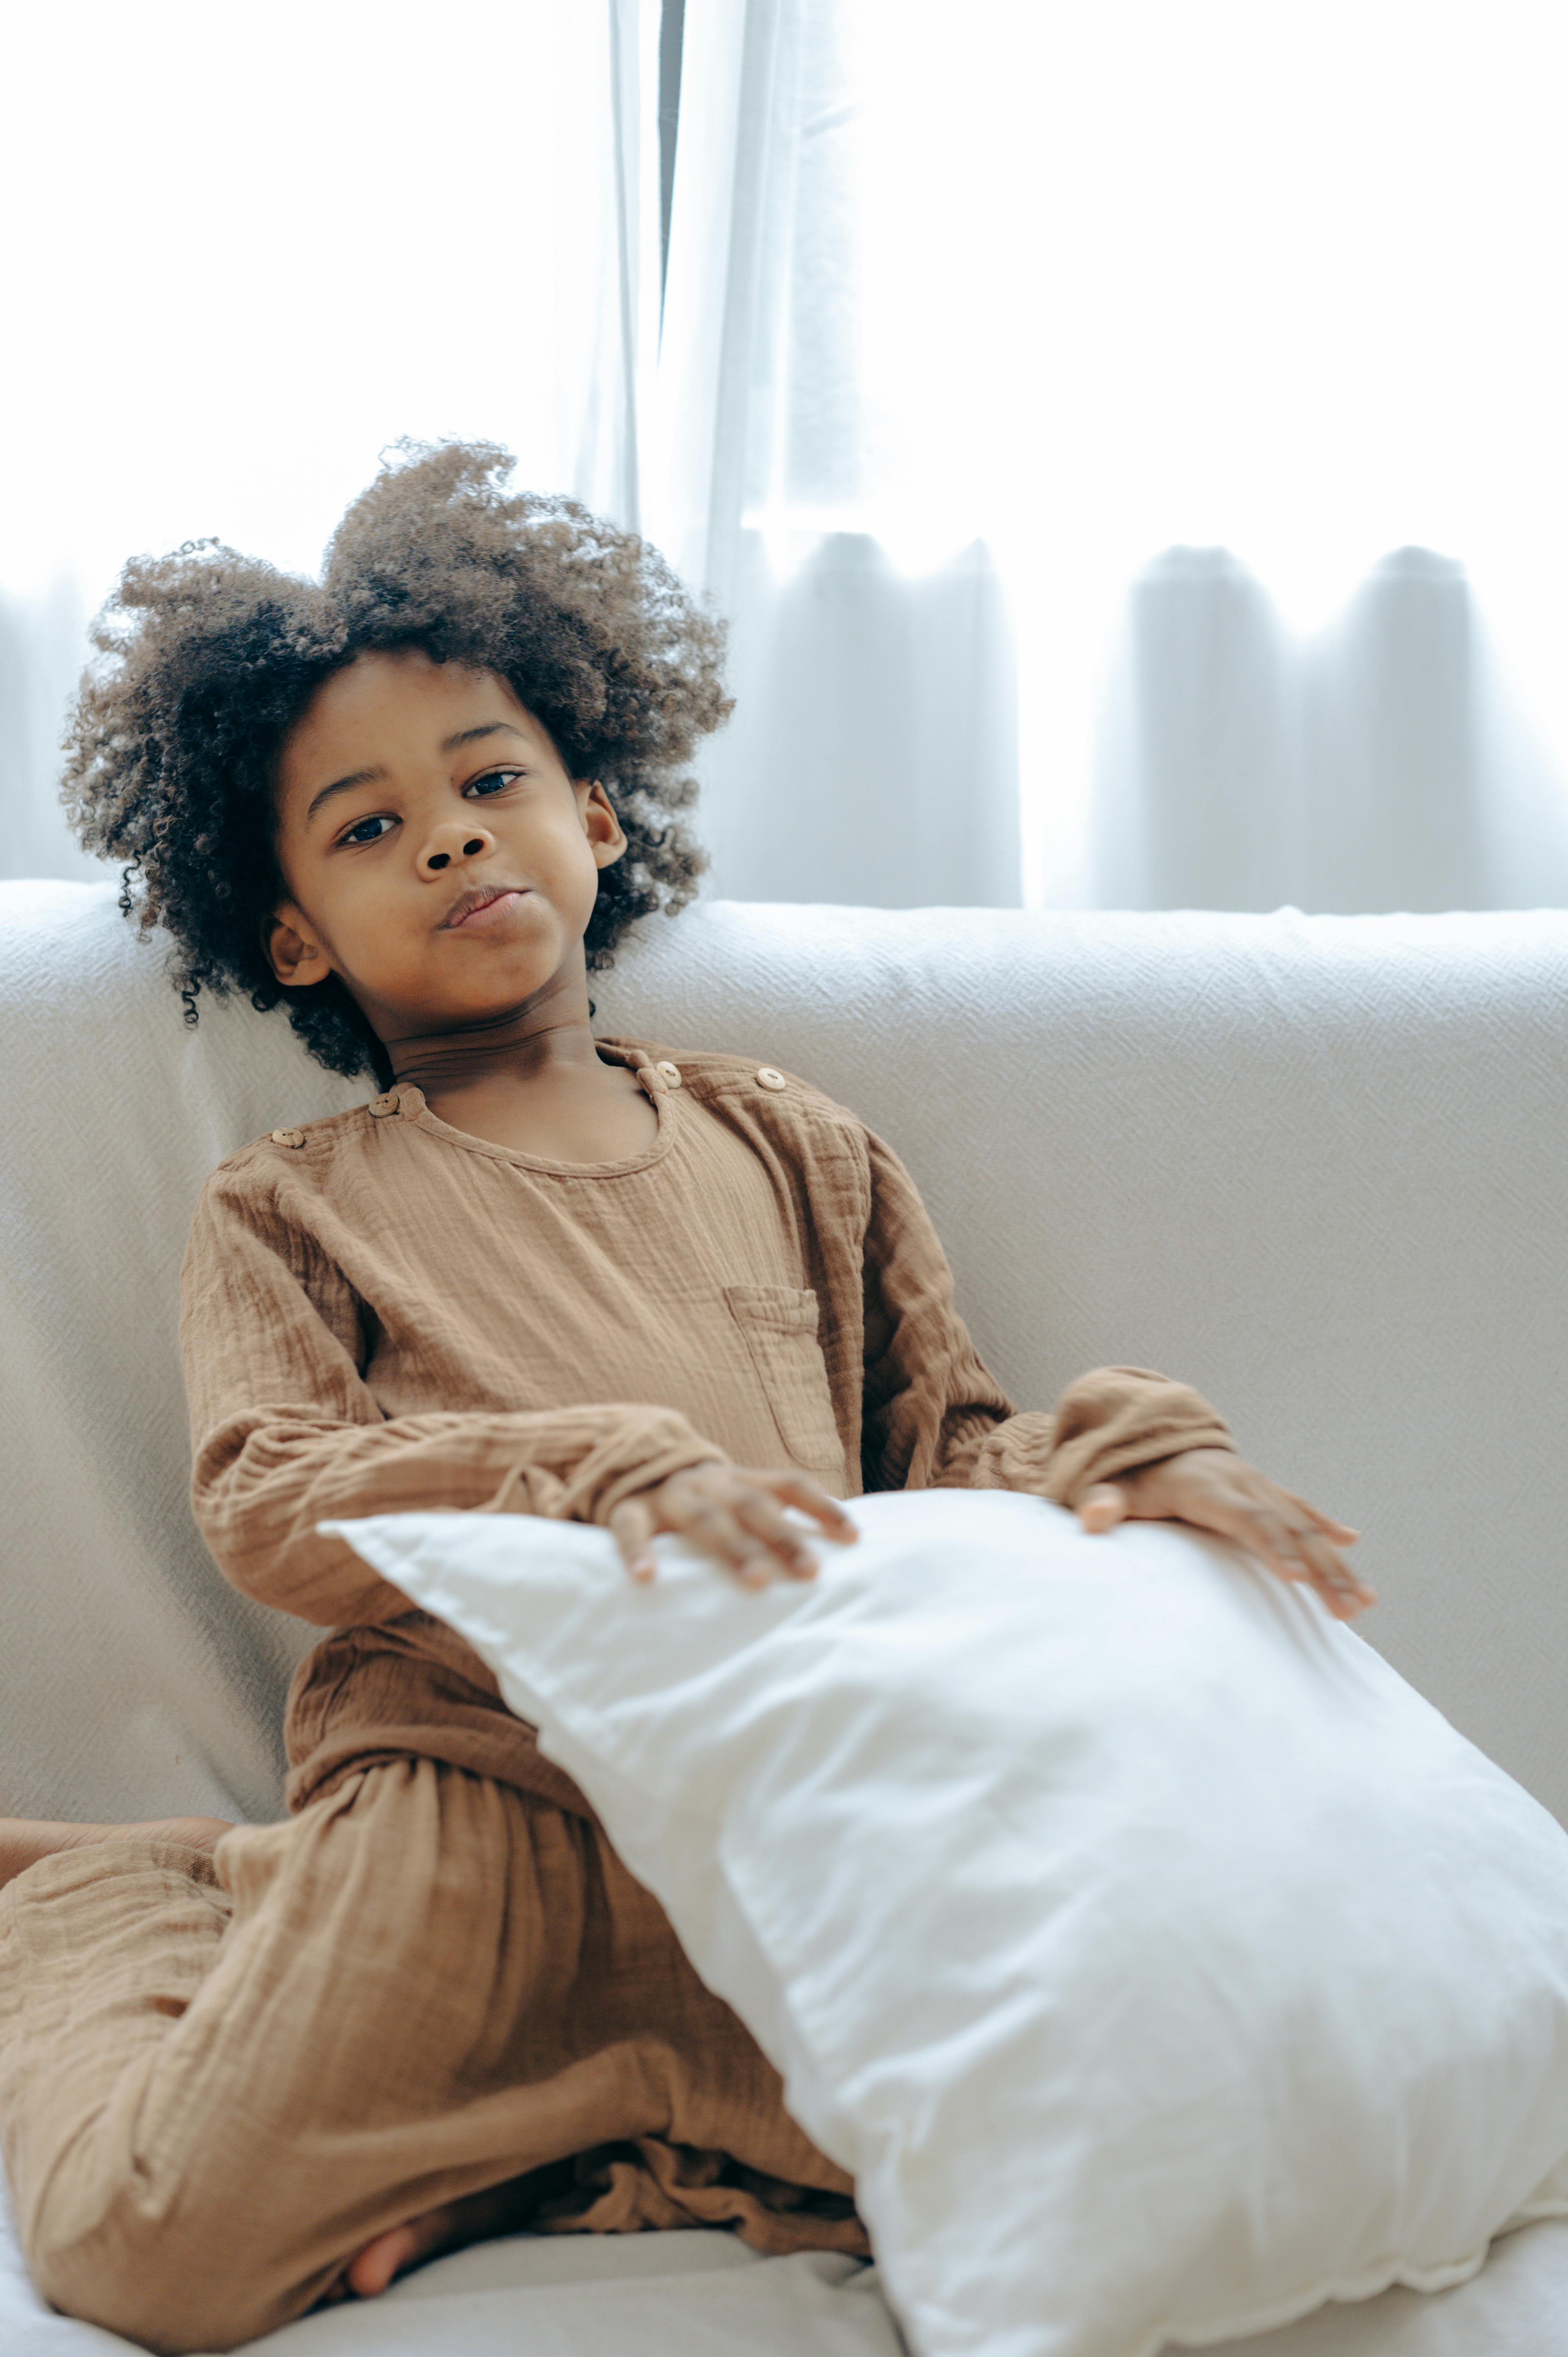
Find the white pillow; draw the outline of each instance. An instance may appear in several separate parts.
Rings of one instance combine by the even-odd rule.
[[[1348,1630],[1230,1549],[1169,1525],[1134,1524],[1092,1540],[1058,1508],[1011,1493],[934,1492],[856,1500],[857,1545],[823,1548],[820,1579],[749,1593],[670,1540],[649,1588],[628,1581],[604,1531],[527,1517],[411,1513],[322,1525],[475,1644],[550,1755],[581,1782],[629,1868],[659,1896],[703,1980],[731,2003],[783,2074],[791,2113],[854,2178],[892,2303],[921,2357],[1132,2357],[1252,2333],[1396,2281],[1434,2289],[1472,2274],[1503,2226],[1568,2209],[1568,1835]]]

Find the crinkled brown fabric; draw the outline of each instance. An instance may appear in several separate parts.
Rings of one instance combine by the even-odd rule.
[[[0,2131],[21,2233],[38,2287],[64,2310],[159,2351],[222,2350],[275,2329],[309,2308],[364,2241],[418,2212],[522,2176],[540,2226],[608,2232],[724,2224],[761,2252],[867,2249],[846,2176],[818,2152],[784,2110],[779,2081],[737,2018],[697,1980],[655,1900],[630,1878],[596,1826],[511,1787],[410,1757],[362,1772],[283,1824],[236,1829],[209,1862],[199,1852],[129,1838],[48,1858],[0,1891]]]
[[[1196,1392],[1144,1369],[1103,1368],[1072,1385],[1052,1415],[1017,1411],[981,1361],[956,1310],[948,1263],[913,1183],[894,1153],[848,1112],[793,1076],[770,1088],[747,1060],[603,1040],[605,1059],[643,1069],[673,1056],[682,1085],[651,1091],[660,1121],[655,1146],[621,1165],[559,1166],[473,1137],[437,1119],[416,1087],[398,1088],[391,1114],[358,1110],[308,1125],[298,1147],[263,1139],[219,1167],[198,1205],[184,1270],[182,1337],[191,1411],[196,1518],[226,1576],[260,1599],[337,1630],[295,1677],[287,1720],[293,1808],[360,1763],[414,1750],[585,1811],[470,1651],[314,1525],[399,1508],[507,1510],[603,1522],[621,1497],[708,1458],[807,1473],[830,1493],[940,1486],[1015,1489],[1073,1503],[1095,1480],[1195,1445],[1231,1446],[1227,1427]]]
[[[828,2248],[869,2256],[869,2241],[855,2212],[848,2179],[839,2179],[843,2191],[825,2185],[791,2184],[747,2167],[723,2152],[679,2146],[643,2136],[576,2156],[570,2186],[543,2201],[532,2222],[537,2231],[630,2233],[698,2225],[736,2230],[740,2239],[775,2256],[799,2250]]]

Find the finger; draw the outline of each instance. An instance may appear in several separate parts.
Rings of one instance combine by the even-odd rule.
[[[758,1587],[768,1585],[777,1566],[772,1555],[743,1524],[730,1507],[708,1500],[685,1515],[677,1525],[682,1536],[732,1572],[748,1587]]]
[[[1353,1544],[1360,1535],[1358,1530],[1338,1521],[1294,1493],[1283,1491],[1291,1503],[1310,1518],[1314,1524],[1339,1544]]]
[[[1216,1500],[1203,1525],[1230,1538],[1262,1560],[1278,1577],[1302,1584],[1312,1583],[1313,1567],[1292,1530],[1276,1509],[1256,1497]]]
[[[786,1517],[783,1508],[765,1491],[759,1488],[740,1493],[731,1508],[744,1527],[763,1542],[789,1577],[808,1580],[815,1577],[819,1564],[814,1554]]]
[[[853,1543],[859,1539],[859,1528],[842,1505],[804,1477],[790,1473],[764,1476],[768,1491],[781,1502],[803,1512],[821,1523],[827,1534],[843,1543]]]
[[[1079,1501],[1078,1511],[1080,1523],[1085,1531],[1097,1534],[1109,1531],[1125,1519],[1130,1507],[1125,1486],[1117,1482],[1106,1482],[1092,1486]]]
[[[1348,1619],[1377,1603],[1377,1594],[1352,1571],[1327,1541],[1315,1532],[1304,1535],[1301,1548],[1311,1565],[1314,1587],[1337,1618]]]
[[[1244,1510],[1242,1544],[1260,1555],[1269,1568],[1285,1579],[1312,1587],[1337,1618],[1348,1619],[1375,1599],[1319,1533],[1305,1518],[1294,1523],[1271,1506],[1253,1501]]]
[[[1376,1595],[1349,1566],[1325,1534],[1319,1518],[1305,1504],[1297,1517],[1283,1516],[1289,1544],[1298,1559],[1305,1565],[1307,1579],[1336,1616],[1347,1620],[1377,1601]]]
[[[631,1577],[642,1584],[655,1577],[656,1566],[651,1543],[657,1526],[652,1508],[640,1497],[622,1501],[610,1513],[607,1525]]]

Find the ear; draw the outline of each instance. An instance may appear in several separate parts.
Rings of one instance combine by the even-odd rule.
[[[628,840],[603,785],[596,780],[585,788],[579,781],[576,791],[581,798],[579,807],[584,824],[597,866],[603,868],[619,859],[628,846]]]
[[[285,901],[263,924],[263,947],[278,982],[287,987],[306,986],[323,979],[332,971],[329,958],[316,940],[308,920],[295,904]]]

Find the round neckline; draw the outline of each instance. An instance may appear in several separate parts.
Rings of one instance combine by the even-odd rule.
[[[551,1159],[478,1136],[445,1121],[430,1109],[422,1089],[414,1082],[395,1082],[393,1090],[398,1099],[398,1116],[431,1137],[490,1159],[552,1177],[598,1178],[636,1174],[662,1159],[675,1140],[672,1091],[644,1092],[654,1107],[658,1125],[654,1142],[635,1156],[619,1160],[582,1163]],[[643,1059],[604,1039],[594,1042],[599,1060],[634,1070]]]

